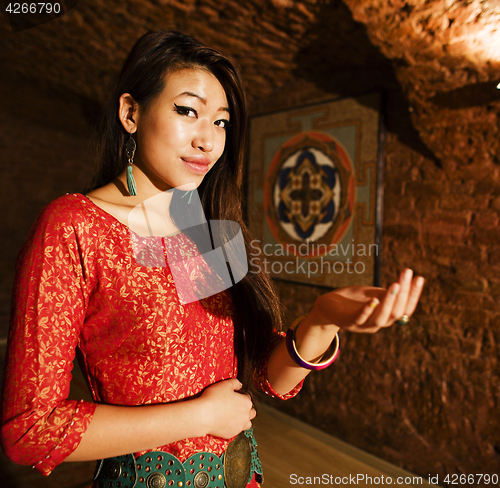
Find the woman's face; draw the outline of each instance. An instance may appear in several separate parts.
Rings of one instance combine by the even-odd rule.
[[[209,71],[200,68],[177,70],[167,75],[164,90],[145,110],[139,109],[137,116],[137,150],[135,161],[155,187],[163,191],[173,188],[193,189],[201,183],[205,174],[213,167],[224,151],[226,136],[226,129],[229,122],[229,109],[226,95],[222,86],[215,76]]]

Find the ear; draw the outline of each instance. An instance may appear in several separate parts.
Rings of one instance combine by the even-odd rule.
[[[132,97],[129,93],[125,93],[120,96],[119,103],[119,118],[123,126],[127,132],[131,134],[136,132],[138,119],[139,106]]]

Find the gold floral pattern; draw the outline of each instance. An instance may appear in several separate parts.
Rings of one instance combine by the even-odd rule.
[[[225,292],[184,305],[180,302],[168,263],[157,251],[160,244],[183,255],[193,256],[195,245],[183,234],[175,236],[175,244],[167,238],[156,238],[153,247],[83,195],[65,195],[48,205],[41,213],[19,255],[4,386],[1,435],[4,450],[11,459],[22,464],[31,464],[46,476],[77,447],[92,418],[97,403],[129,406],[170,402],[195,396],[208,386],[220,380],[236,377],[237,369],[233,344],[233,307],[229,292]],[[221,454],[227,448],[228,440],[207,436],[201,438],[187,439],[157,448],[172,453],[183,461],[195,452],[203,450]],[[94,402],[67,400],[73,360],[77,348]],[[277,396],[267,380],[264,363],[256,374],[256,383],[269,394]],[[300,386],[281,398],[293,396]]]

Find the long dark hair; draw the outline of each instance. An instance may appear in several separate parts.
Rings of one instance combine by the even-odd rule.
[[[124,93],[130,93],[135,101],[144,109],[162,92],[167,74],[181,69],[192,68],[208,69],[218,80],[224,89],[229,104],[231,125],[227,129],[225,149],[217,163],[204,178],[198,190],[206,220],[223,220],[237,222],[241,227],[248,257],[250,253],[251,237],[243,219],[241,190],[246,153],[247,117],[246,102],[239,71],[225,56],[190,37],[177,32],[162,30],[145,34],[136,43],[125,62],[109,100],[104,109],[97,133],[95,167],[86,191],[103,186],[116,178],[125,169],[127,162],[124,149],[126,140],[129,136],[118,118],[120,96]],[[247,391],[254,392],[253,374],[255,370],[264,360],[272,340],[273,327],[281,331],[282,315],[279,299],[269,278],[263,271],[257,257],[248,262],[249,271],[242,280],[230,288],[235,310],[235,349],[238,361],[238,376]],[[175,223],[180,217],[174,192],[170,212]]]

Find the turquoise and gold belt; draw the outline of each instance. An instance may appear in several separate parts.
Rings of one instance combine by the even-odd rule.
[[[208,452],[199,452],[191,456],[182,463],[177,457],[169,453],[158,451],[148,452],[135,459],[133,454],[104,459],[98,462],[94,479],[97,483],[98,488],[165,488],[169,487],[184,488],[244,488],[252,479],[255,474],[258,483],[262,483],[263,479],[261,463],[257,451],[257,447],[252,428],[241,433],[229,444],[227,449],[221,456]]]

